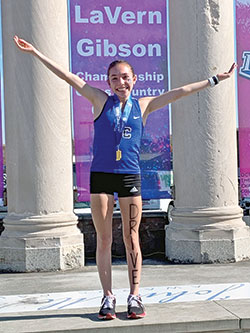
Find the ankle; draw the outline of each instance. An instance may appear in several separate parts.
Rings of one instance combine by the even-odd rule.
[[[110,291],[106,291],[106,293],[105,291],[103,295],[107,297],[114,297],[113,293]]]

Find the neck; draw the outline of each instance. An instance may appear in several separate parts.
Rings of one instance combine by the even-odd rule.
[[[120,101],[121,110],[123,111],[127,100],[123,101]]]
[[[123,107],[124,109],[126,103],[129,98],[129,97],[125,99],[123,99],[118,97],[120,102],[121,108],[123,111]]]

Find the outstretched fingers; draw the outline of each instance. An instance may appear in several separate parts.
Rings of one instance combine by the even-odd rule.
[[[232,75],[234,71],[237,67],[237,64],[234,62],[230,68],[228,72],[229,73],[224,73],[226,74],[230,74],[230,77]]]
[[[237,64],[234,62],[231,66],[228,72],[225,72],[221,74],[217,74],[217,76],[219,79],[219,81],[222,81],[226,79],[231,77],[232,76],[234,72],[237,67]]]

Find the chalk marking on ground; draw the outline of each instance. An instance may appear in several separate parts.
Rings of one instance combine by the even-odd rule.
[[[143,287],[139,290],[144,304],[159,304],[168,303],[187,302],[221,300],[250,299],[250,283],[229,283],[225,284],[190,285],[170,286]],[[102,290],[89,290],[87,291],[77,291],[53,293],[18,295],[12,295],[0,296],[0,314],[17,312],[48,311],[53,310],[100,307],[102,295]],[[129,289],[114,289],[113,292],[117,299],[117,305],[126,305]]]

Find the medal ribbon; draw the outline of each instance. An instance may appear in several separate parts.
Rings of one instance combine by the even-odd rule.
[[[132,98],[130,95],[129,98],[126,102],[123,112],[122,112],[120,104],[120,101],[117,95],[114,95],[115,99],[115,102],[113,107],[114,115],[114,124],[115,124],[114,128],[116,140],[116,147],[117,145],[116,154],[116,159],[117,161],[121,159],[121,152],[119,148],[122,136],[122,133],[127,122],[132,108]]]

